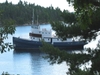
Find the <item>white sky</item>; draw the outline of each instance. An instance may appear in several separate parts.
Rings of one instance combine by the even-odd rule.
[[[36,3],[34,4],[39,5],[44,7],[48,7],[52,5],[54,8],[58,7],[62,10],[66,9],[70,11],[71,12],[75,10],[70,6],[69,8],[69,5],[66,0],[20,0],[24,2],[25,1],[32,4],[32,3]],[[16,4],[20,1],[18,0],[8,0],[8,2],[13,2],[11,3]],[[0,0],[0,3],[7,1],[5,0]]]

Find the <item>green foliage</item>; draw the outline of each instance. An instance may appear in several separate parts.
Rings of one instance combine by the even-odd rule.
[[[55,30],[57,35],[63,39],[63,40],[67,38],[65,37],[69,38],[67,37],[73,37],[82,36],[83,32],[78,24],[72,24],[74,23],[70,24],[67,24],[63,22],[51,22],[51,23],[53,30]],[[85,36],[84,34],[83,36]],[[69,17],[68,16],[68,18],[69,18]]]
[[[75,12],[76,13],[70,13],[67,11],[63,11],[62,16],[64,21],[58,22],[51,22],[53,29],[57,32],[56,34],[63,39],[67,38],[68,37],[75,37],[79,36],[86,40],[87,41],[91,41],[91,39],[93,39],[97,36],[96,31],[97,33],[100,29],[100,13],[99,15],[100,11],[100,1],[98,0],[67,0],[68,2],[74,6]],[[43,44],[43,48],[42,50],[49,55],[46,56],[46,58],[51,60],[48,60],[52,63],[58,63],[58,64],[64,61],[70,66],[69,71],[67,74],[72,75],[100,75],[100,67],[98,66],[100,63],[100,46],[99,44],[97,48],[92,50],[93,49],[86,49],[86,51],[84,51],[88,53],[85,53],[82,51],[82,53],[77,53],[79,54],[73,53],[69,53],[65,51],[59,50],[58,48],[54,48],[53,46],[48,45],[44,43]],[[91,68],[89,68],[85,67],[84,70],[81,70],[80,68],[81,66],[86,64],[87,62],[91,61]]]
[[[83,64],[84,64],[90,60],[91,59],[91,55],[84,53],[78,53],[80,54],[73,53],[69,53],[64,50],[59,50],[59,49],[54,47],[51,45],[47,43],[43,42],[42,45],[43,43],[43,47],[41,47],[41,50],[47,54],[49,54],[43,58],[48,59],[50,60],[48,61],[52,64],[56,63],[59,64],[63,62],[64,60],[66,63],[67,64],[70,66],[69,71],[68,73],[72,75],[72,74],[75,75],[73,74],[79,72],[80,69],[78,68]]]
[[[5,72],[4,74],[4,72],[0,75],[11,75],[7,72]]]
[[[70,24],[76,23],[76,19],[75,14],[74,12],[69,12],[68,10],[64,10],[61,16],[62,16],[65,23]]]
[[[42,42],[43,46],[43,47],[40,48],[41,50],[47,54],[44,58],[47,59],[49,59],[50,64],[54,64],[55,63],[59,64],[65,61],[67,65],[71,66],[70,67],[69,70],[70,71],[66,73],[68,74],[75,75],[81,75],[79,74],[86,75],[96,75],[100,73],[100,67],[98,66],[100,63],[99,61],[100,57],[99,59],[100,55],[100,49],[98,49],[98,48],[94,50],[88,49],[87,48],[88,54],[86,53],[80,52],[82,53],[76,53],[78,54],[74,53],[70,53],[64,50],[60,50],[57,48],[56,48],[53,46],[45,42]],[[90,59],[92,63],[91,68],[87,68],[87,67],[82,70],[79,68],[83,65],[84,65],[90,61]]]
[[[85,39],[89,41],[92,39],[93,39],[97,36],[96,32],[100,30],[100,24],[99,26],[100,20],[100,13],[99,15],[100,11],[100,10],[99,6],[98,8],[95,8],[95,6],[94,7],[90,5],[91,9],[95,9],[94,8],[96,9],[94,10],[92,10],[90,11],[84,7],[83,9],[87,11],[87,13],[90,12],[91,13],[91,17],[88,13],[86,16],[86,14],[82,14],[86,12],[82,10],[82,6],[81,8],[82,12],[77,12],[80,10],[76,10],[76,12],[74,13],[66,11],[63,11],[62,16],[64,21],[62,22],[53,22],[55,21],[51,22],[51,24],[53,28],[57,33],[58,36],[61,37],[65,37],[66,38],[67,37],[80,36],[80,37]],[[91,23],[88,21],[89,19],[91,22]],[[88,17],[89,15],[90,17]]]
[[[8,72],[3,72],[1,75],[13,75],[8,73]],[[20,75],[20,74],[17,74],[17,75]],[[14,74],[13,74],[14,75]]]
[[[94,12],[98,9],[100,5],[100,1],[98,0],[67,0],[68,2],[74,6],[75,11],[77,18],[83,29],[86,29],[90,23],[91,25],[92,23],[92,19],[91,21],[92,17],[90,16],[92,16]]]
[[[15,31],[14,21],[11,19],[2,19],[0,16],[0,49],[1,53],[6,52],[7,49],[8,51],[13,48],[13,47],[10,42],[5,42],[4,40],[8,39],[8,35],[11,34],[12,35]]]
[[[51,6],[47,8],[42,7],[38,5],[32,4],[28,4],[27,2],[23,2],[20,0],[17,5],[10,3],[6,2],[4,3],[0,3],[0,9],[3,13],[1,17],[3,20],[8,19],[9,19],[9,18],[14,20],[16,22],[14,23],[18,25],[27,24],[31,24],[33,12],[32,11],[34,8],[35,12],[34,11],[35,24],[37,21],[36,22],[37,19],[37,14],[38,16],[39,23],[48,23],[51,19],[53,21],[57,21],[62,20],[61,16],[60,16],[62,12],[60,12],[62,11],[58,8],[55,9]]]
[[[79,69],[77,73],[73,73],[72,75],[91,75],[90,71],[87,71],[83,70],[83,71]],[[96,75],[96,74],[95,73],[95,75]]]

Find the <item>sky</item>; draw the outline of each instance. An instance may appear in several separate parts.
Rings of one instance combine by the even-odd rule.
[[[48,7],[52,5],[54,8],[58,7],[63,11],[65,9],[71,11],[69,12],[73,12],[74,11],[73,7],[69,6],[69,5],[66,0],[20,0],[24,2],[25,1],[32,4],[33,3],[35,3],[35,5],[39,5],[44,7]],[[8,0],[8,2],[13,2],[11,3],[16,4],[20,1],[18,0]],[[0,3],[7,1],[5,0],[0,0]]]

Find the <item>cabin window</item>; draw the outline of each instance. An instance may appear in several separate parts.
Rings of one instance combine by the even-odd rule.
[[[41,31],[38,32],[41,33]]]
[[[38,29],[38,27],[34,27],[37,29]]]
[[[35,29],[38,29],[38,26],[34,26]]]
[[[34,36],[33,39],[35,39]]]

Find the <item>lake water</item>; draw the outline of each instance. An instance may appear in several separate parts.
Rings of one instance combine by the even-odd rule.
[[[47,61],[49,60],[47,60],[42,57],[46,55],[42,53],[33,53],[35,52],[31,53],[33,52],[29,53],[31,52],[25,53],[26,52],[21,53],[17,53],[12,50],[11,51],[3,53],[4,54],[0,54],[0,74],[2,74],[4,72],[9,72],[7,73],[18,75],[16,74],[25,75],[66,75],[67,70],[68,72],[68,67],[65,62],[61,63],[62,64],[58,64],[50,65],[51,64]],[[22,37],[26,38],[30,38],[28,37],[29,35],[30,30],[31,32],[31,26],[20,26],[16,27],[16,31],[15,34],[11,36],[10,34],[9,37],[6,41],[7,42],[12,42],[12,36]],[[49,25],[45,26],[47,25],[42,25],[41,28],[46,28],[51,29],[51,26]]]

